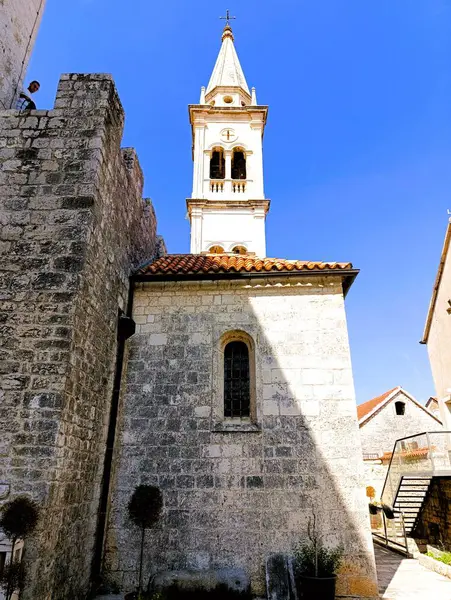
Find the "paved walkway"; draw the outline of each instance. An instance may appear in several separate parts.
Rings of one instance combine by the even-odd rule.
[[[427,570],[414,559],[407,559],[392,551],[375,544],[375,551],[380,595],[383,600],[451,600],[451,580],[434,572]]]

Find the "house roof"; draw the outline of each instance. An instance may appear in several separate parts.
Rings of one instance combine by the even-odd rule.
[[[155,275],[167,273],[178,274],[197,274],[202,273],[206,274],[222,272],[226,273],[235,272],[287,272],[314,271],[318,272],[329,271],[345,271],[353,268],[351,263],[323,262],[317,262],[268,258],[260,258],[249,255],[225,254],[175,254],[164,256],[139,268],[137,272],[141,274]]]
[[[447,228],[439,265],[433,288],[432,295],[430,302],[425,326],[422,339],[420,343],[427,343],[430,331],[434,311],[437,299],[438,292],[440,285],[446,260],[451,240],[451,220],[450,218]]]
[[[359,421],[374,410],[377,407],[385,401],[392,393],[401,389],[399,385],[398,387],[392,389],[379,396],[376,397],[364,403],[357,406],[357,413]]]
[[[421,404],[410,394],[400,386],[398,386],[358,406],[357,407],[357,411],[359,426],[360,427],[370,420],[370,419],[401,392],[405,396],[439,423],[441,424],[441,421],[426,407]]]

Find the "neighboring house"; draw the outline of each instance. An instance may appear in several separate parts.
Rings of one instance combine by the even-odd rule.
[[[451,262],[450,253],[451,231],[451,218],[447,227],[444,244],[434,285],[423,336],[421,343],[427,344],[428,353],[432,371],[441,418],[447,430],[451,430],[451,303]]]
[[[376,491],[376,500],[380,497],[392,451],[396,440],[428,431],[442,431],[442,423],[438,416],[421,404],[409,393],[399,386],[358,406],[357,410],[364,463],[365,481],[367,487],[372,486]]]

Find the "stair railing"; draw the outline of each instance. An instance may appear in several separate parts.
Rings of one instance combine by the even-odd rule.
[[[430,475],[435,471],[435,466],[433,454],[435,447],[431,440],[432,435],[435,442],[437,434],[445,440],[444,433],[448,434],[451,432],[423,432],[417,434],[396,440],[390,460],[381,495],[382,502],[393,508],[401,479],[403,475],[412,474],[415,472],[420,472],[425,475]]]

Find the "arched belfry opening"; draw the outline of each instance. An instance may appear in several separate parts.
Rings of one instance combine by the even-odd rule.
[[[222,254],[224,253],[224,249],[222,246],[218,245],[214,245],[212,246],[211,246],[208,252],[211,254]]]
[[[222,148],[214,148],[211,155],[210,164],[210,179],[225,179],[225,163],[224,152]]]
[[[240,245],[236,245],[238,246],[234,246],[232,250],[232,253],[236,254],[243,255],[247,254],[247,250],[244,246]]]
[[[232,164],[231,169],[232,175],[232,179],[239,180],[246,179],[246,159],[244,150],[241,148],[234,148],[232,156]]]

